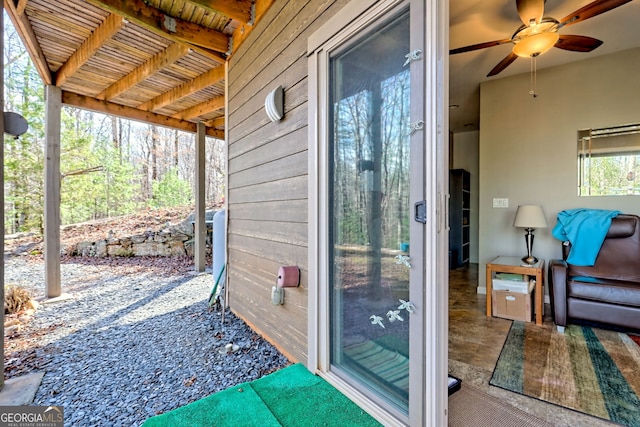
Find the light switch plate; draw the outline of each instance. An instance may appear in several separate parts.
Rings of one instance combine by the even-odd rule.
[[[509,204],[509,199],[507,198],[493,198],[493,208],[508,208]]]

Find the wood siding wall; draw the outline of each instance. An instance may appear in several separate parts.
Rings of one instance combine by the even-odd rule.
[[[231,59],[229,66],[229,113],[227,130],[229,134],[228,243],[229,298],[231,309],[294,361],[307,362],[308,183],[307,76],[307,38],[349,1],[343,0],[288,1],[277,0]],[[299,288],[286,288],[284,306],[271,305],[271,288],[275,285],[278,269],[282,265],[297,265],[301,270],[301,284]],[[284,88],[285,116],[279,123],[271,123],[263,110],[266,94],[279,85]]]

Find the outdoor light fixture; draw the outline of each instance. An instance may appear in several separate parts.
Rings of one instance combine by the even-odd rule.
[[[535,228],[546,228],[547,224],[544,212],[540,205],[520,205],[517,210],[513,225],[515,227],[524,228],[526,232],[525,237],[527,248],[527,255],[521,259],[528,265],[532,265],[538,262],[538,259],[532,255],[532,250],[534,237],[533,232]]]
[[[4,111],[4,133],[5,133],[14,137],[17,138],[23,134],[28,130],[28,123],[24,117],[17,113]]]
[[[271,122],[277,122],[281,120],[284,115],[284,91],[282,87],[278,86],[268,94],[265,100],[265,111]]]

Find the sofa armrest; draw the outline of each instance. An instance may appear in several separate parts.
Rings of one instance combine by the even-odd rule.
[[[553,318],[556,325],[562,327],[566,326],[567,320],[567,271],[568,267],[566,261],[555,259],[550,261],[548,271],[548,275],[550,299]]]

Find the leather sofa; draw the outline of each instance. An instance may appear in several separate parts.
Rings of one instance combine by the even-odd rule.
[[[572,320],[593,322],[636,330],[640,330],[640,216],[622,214],[612,219],[611,225],[593,266],[589,267],[571,265],[566,262],[571,248],[570,244],[562,244],[563,260],[551,260],[549,264],[548,277],[553,317],[559,331],[563,332],[566,325]]]

